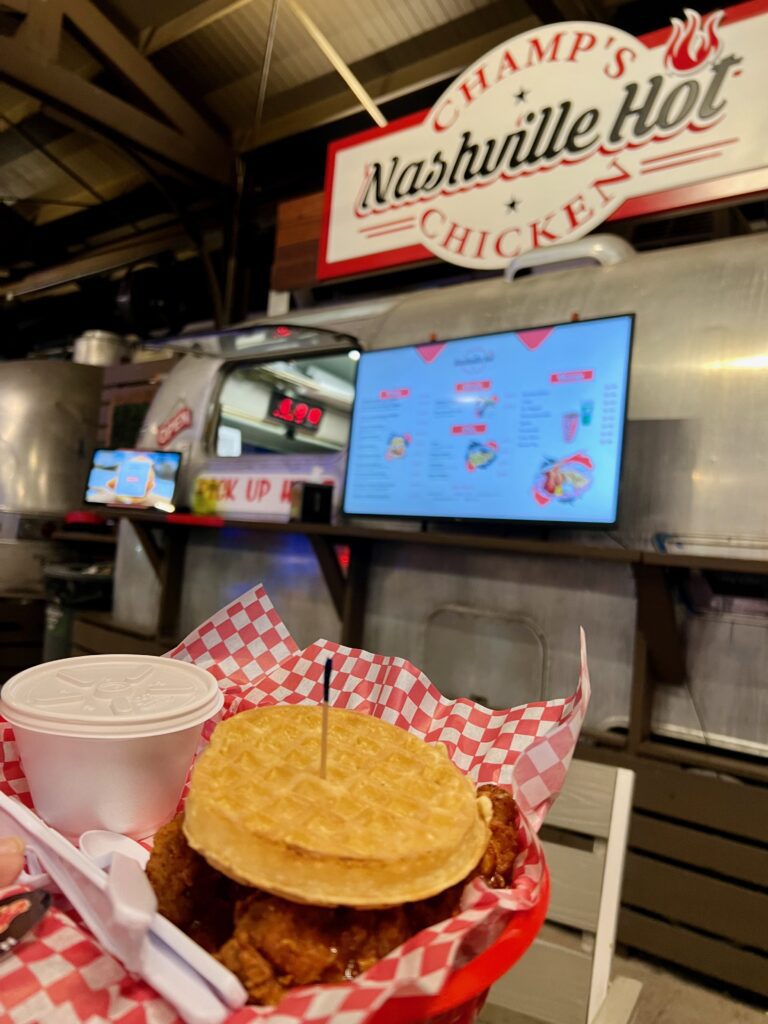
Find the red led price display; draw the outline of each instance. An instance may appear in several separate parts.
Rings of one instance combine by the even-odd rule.
[[[280,392],[274,391],[271,398],[269,409],[269,418],[300,427],[307,430],[315,431],[319,429],[325,412],[324,408],[316,403],[310,403],[302,399],[291,397]]]

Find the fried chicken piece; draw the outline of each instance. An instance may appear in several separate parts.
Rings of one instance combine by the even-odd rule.
[[[276,1003],[287,988],[320,980],[326,970],[335,964],[336,948],[332,934],[322,930],[335,911],[302,906],[240,886],[215,870],[189,846],[182,830],[182,818],[178,817],[158,831],[147,868],[147,874],[158,899],[158,910],[208,951],[215,955],[242,980],[253,1002]],[[336,964],[337,980],[344,980],[343,968]]]
[[[512,796],[499,786],[487,785],[477,791],[489,797],[493,808],[488,849],[469,877],[431,898],[397,907],[378,910],[314,907],[299,904],[236,884],[213,869],[187,845],[179,817],[158,832],[147,872],[159,901],[159,910],[216,957],[239,977],[254,1004],[276,1004],[292,986],[320,983],[338,983],[357,976],[421,930],[458,914],[466,882],[480,875],[494,888],[510,884],[518,843],[518,809]]]
[[[234,940],[247,949],[257,949],[273,966],[277,977],[286,986],[308,984],[319,981],[327,969],[333,965],[337,951],[333,926],[334,908],[320,908],[293,903],[283,899],[257,892],[238,902],[235,914]]]
[[[178,816],[157,832],[146,871],[158,900],[158,911],[209,952],[215,952],[232,935],[235,902],[246,890],[215,870],[189,846],[182,830],[183,816]]]
[[[287,989],[297,985],[343,982],[363,972],[414,934],[403,907],[375,911],[305,906],[257,892],[237,903],[234,934],[218,953],[218,958],[239,976],[254,1003],[275,1003]]]
[[[362,973],[412,936],[419,929],[413,927],[403,906],[379,910],[357,910],[340,908],[336,916],[336,925],[339,929],[337,962],[341,972],[338,980],[347,980]]]
[[[505,887],[511,884],[513,867],[518,847],[517,806],[511,794],[496,785],[488,784],[478,788],[478,794],[485,795],[491,800],[492,808],[489,844],[479,864],[467,878],[431,898],[406,905],[406,911],[414,933],[456,915],[460,911],[461,898],[466,885],[476,877],[482,877],[491,888]]]
[[[189,846],[182,830],[182,817],[178,816],[157,832],[146,871],[158,900],[158,911],[178,927],[185,929],[191,926],[195,917],[194,910],[196,891],[203,887],[213,872],[205,860]]]
[[[490,826],[490,838],[488,846],[479,866],[479,873],[491,888],[504,888],[511,884],[514,864],[518,848],[518,811],[516,803],[512,795],[500,787],[490,784],[479,787],[478,794],[487,796],[491,801],[493,811]]]
[[[276,979],[272,965],[254,948],[242,940],[243,936],[237,937],[233,936],[222,947],[216,955],[218,960],[237,976],[248,992],[250,1001],[257,1004],[275,1005],[279,1002],[286,990]]]

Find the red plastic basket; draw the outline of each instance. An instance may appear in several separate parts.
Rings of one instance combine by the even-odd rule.
[[[545,921],[550,895],[550,878],[545,864],[540,899],[532,909],[515,913],[510,922],[495,942],[471,961],[452,974],[442,991],[434,996],[392,999],[371,1018],[370,1024],[473,1024],[484,1003],[489,988],[519,960],[531,945]]]

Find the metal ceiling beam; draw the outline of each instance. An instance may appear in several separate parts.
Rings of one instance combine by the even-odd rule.
[[[388,122],[368,92],[341,57],[321,30],[304,10],[297,0],[285,0],[288,6],[318,47],[345,82],[363,107],[369,114],[377,125],[381,127],[385,126]]]
[[[124,138],[170,162],[183,166],[197,174],[223,182],[228,181],[228,163],[198,148],[182,135],[124,101],[59,67],[37,59],[12,39],[0,37],[0,74],[49,104],[71,111],[104,128],[109,133]]]
[[[58,156],[50,151],[47,145],[30,131],[26,125],[14,123],[0,111],[0,119],[15,133],[34,149],[39,152],[54,166],[62,173],[82,189],[87,192],[98,202],[104,202],[104,196],[100,193],[85,179]]]
[[[235,165],[235,188],[229,226],[223,293],[221,307],[221,317],[224,324],[232,323],[246,312],[243,301],[245,294],[243,286],[244,276],[242,269],[243,245],[241,239],[241,226],[244,210],[247,205],[246,191],[247,169],[244,161],[238,155]],[[256,104],[252,125],[252,129],[257,138],[261,125],[269,78],[281,0],[272,0]],[[235,311],[238,304],[237,292],[239,292],[239,309]]]
[[[140,33],[139,48],[143,54],[149,55],[168,47],[203,28],[251,3],[253,0],[203,0],[188,11],[161,25],[147,28]]]
[[[158,167],[155,161],[105,135],[96,128],[60,112],[54,113],[44,108],[48,114],[76,130],[112,147],[117,153],[131,161],[152,184],[153,194],[162,196],[164,206],[173,211],[198,252],[206,273],[217,323],[222,322],[222,302],[219,282],[199,226],[196,213],[185,198],[180,181],[171,186],[164,179],[169,176],[169,165]],[[106,211],[116,207],[114,202],[100,206],[97,212],[98,218],[106,218]],[[87,236],[88,229],[81,228],[81,217],[77,217],[78,223],[73,230],[81,237],[84,230]],[[130,223],[136,231],[140,230],[134,220],[130,219]],[[234,163],[237,169],[242,162],[237,157]],[[147,212],[142,213],[139,205],[139,215],[143,220]],[[276,5],[280,0],[272,0]]]
[[[56,61],[58,57],[63,12],[59,0],[47,0],[47,2],[31,2],[25,5],[26,9],[24,22],[18,33],[19,40],[46,59]]]
[[[23,89],[52,104],[71,111],[169,162],[186,167],[198,174],[223,182],[229,181],[231,154],[228,146],[185,98],[181,96],[89,0],[10,0],[18,9],[28,7],[29,14],[14,37],[0,37],[0,74]],[[55,48],[51,26],[60,28],[62,16],[69,18],[109,64],[142,93],[166,121],[160,120],[55,63],[51,55]],[[38,12],[31,31],[27,31],[27,21],[38,6],[52,8],[48,21]],[[40,39],[44,42],[43,49],[36,48]]]
[[[31,271],[33,263],[36,270],[51,268],[90,251],[101,250],[129,240],[128,232],[134,224],[136,233],[144,235],[170,223],[160,224],[158,218],[171,216],[167,201],[152,184],[145,182],[135,188],[116,197],[64,217],[55,219],[34,227],[23,247],[9,248],[4,245],[5,240],[0,232],[0,264],[4,253],[7,267],[18,267],[17,276],[25,262]],[[218,206],[203,205],[203,195],[200,189],[174,179],[171,186],[180,204],[200,215],[205,215],[207,222],[214,223],[218,217]]]
[[[83,118],[53,107],[49,104],[40,104],[40,110],[43,115],[76,133],[97,143],[109,146],[120,155],[129,159],[133,159],[133,153],[124,145],[116,141],[113,135],[93,123],[86,122]],[[189,180],[189,175],[179,166],[174,166],[164,161],[146,155],[145,159],[152,165],[157,173],[170,176],[180,181]]]
[[[536,27],[537,22],[532,16],[476,36],[458,45],[442,49],[415,63],[399,66],[395,71],[379,74],[367,79],[368,88],[380,105],[420,87],[443,80],[462,71],[485,53],[512,36]],[[299,87],[283,97],[275,97],[270,108],[284,108],[280,113],[264,121],[258,135],[248,130],[236,137],[238,149],[244,153],[258,145],[269,143],[336,120],[359,111],[359,107],[352,102],[349,94],[340,92],[322,99],[312,100],[314,85],[310,82],[304,87]]]
[[[58,206],[76,209],[94,209],[99,204],[93,203],[88,203],[52,198],[41,197],[37,196],[31,197],[21,197],[10,195],[0,195],[0,203],[12,206],[18,205],[45,206]]]
[[[78,28],[116,70],[120,73],[136,88],[173,124],[191,140],[219,151],[224,156],[228,156],[223,141],[199,113],[195,106],[183,97],[90,0],[59,0],[64,6],[65,12]],[[51,0],[38,0],[49,4]]]
[[[98,274],[106,273],[127,266],[163,252],[190,247],[189,239],[184,229],[179,225],[169,227],[130,238],[121,244],[105,247],[51,268],[31,273],[22,279],[0,285],[0,298],[7,301],[40,291],[46,290]],[[221,232],[206,240],[206,246],[211,249],[221,245]]]
[[[257,136],[261,125],[266,96],[275,38],[277,30],[277,23],[280,5],[280,0],[272,0],[267,34],[264,51],[255,111],[253,121],[253,131]]]

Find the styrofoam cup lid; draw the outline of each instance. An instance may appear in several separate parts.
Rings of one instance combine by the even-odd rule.
[[[13,725],[53,734],[110,738],[153,735],[176,731],[204,722],[222,707],[223,697],[213,676],[196,665],[164,657],[127,655],[95,655],[48,662],[21,672],[6,682],[0,695],[0,713]]]

